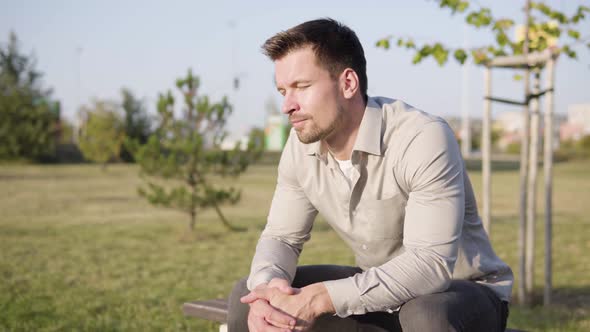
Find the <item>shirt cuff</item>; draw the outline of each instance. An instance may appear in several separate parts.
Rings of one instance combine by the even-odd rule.
[[[274,274],[268,272],[262,271],[252,275],[250,275],[247,281],[247,289],[251,291],[259,285],[264,283],[268,283],[271,280],[276,277]]]
[[[366,313],[365,307],[361,299],[360,293],[352,279],[353,278],[347,278],[343,279],[333,280],[322,282],[327,289],[333,305],[335,309],[336,315],[343,318],[352,315],[360,315]]]

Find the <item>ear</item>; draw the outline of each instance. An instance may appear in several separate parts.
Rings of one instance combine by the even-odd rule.
[[[352,99],[356,94],[359,90],[360,86],[359,85],[359,80],[358,76],[354,70],[350,68],[346,68],[340,76],[340,83],[344,98],[348,99]]]

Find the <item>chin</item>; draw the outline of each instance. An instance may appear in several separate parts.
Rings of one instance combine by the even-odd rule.
[[[320,140],[322,138],[317,135],[313,135],[307,134],[301,131],[297,131],[296,129],[296,132],[297,136],[301,143],[306,144],[314,143]]]

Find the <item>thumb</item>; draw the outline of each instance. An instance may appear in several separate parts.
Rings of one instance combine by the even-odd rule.
[[[246,295],[240,298],[240,301],[243,303],[248,304],[253,302],[260,298],[257,296],[252,292],[251,292]]]

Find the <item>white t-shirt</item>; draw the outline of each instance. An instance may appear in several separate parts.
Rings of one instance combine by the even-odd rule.
[[[339,166],[339,167],[346,179],[349,186],[350,188],[352,185],[352,180],[354,169],[353,165],[351,160],[339,160],[335,158],[334,158],[337,162]]]

